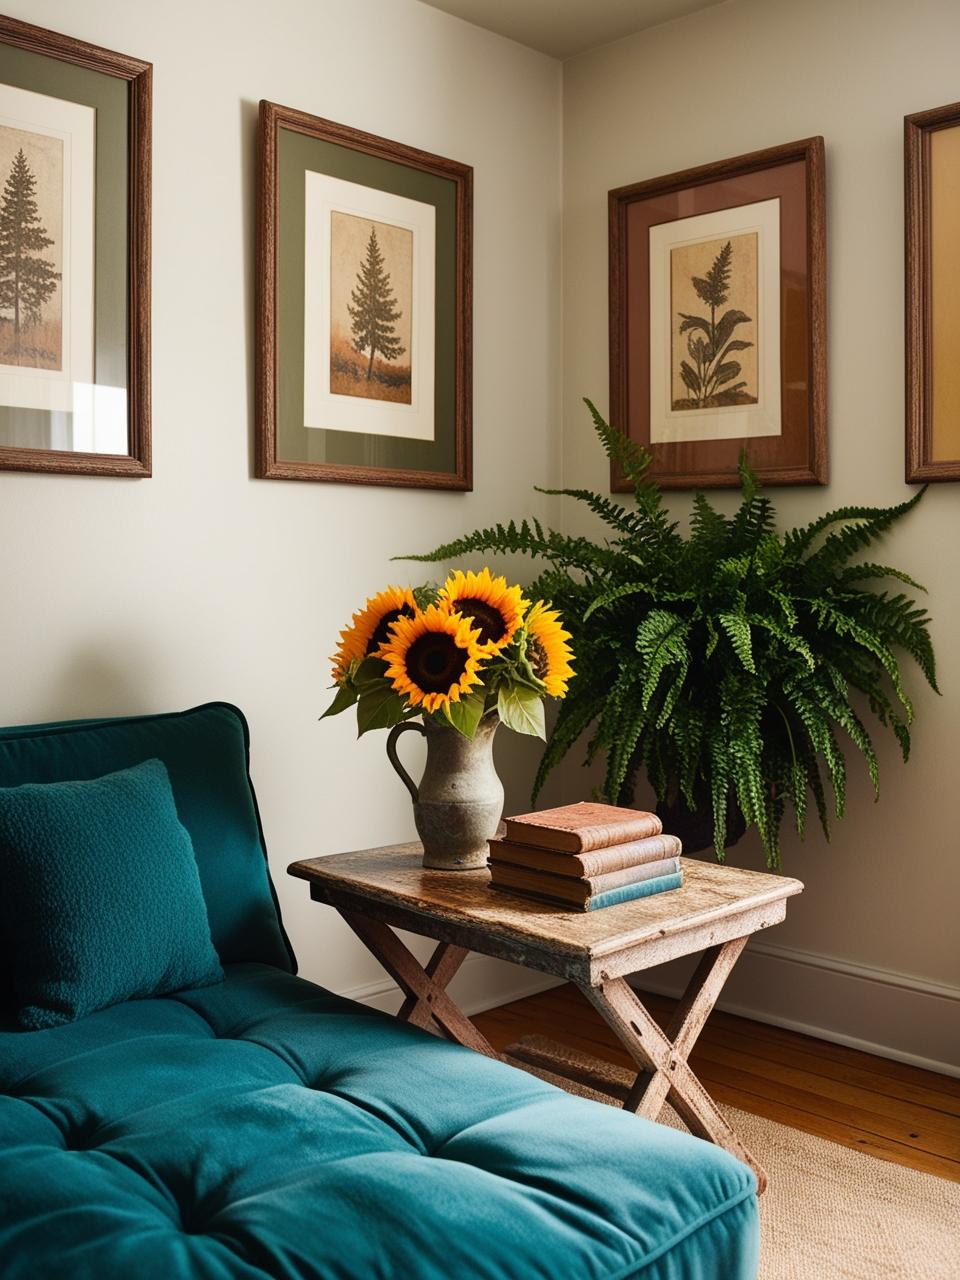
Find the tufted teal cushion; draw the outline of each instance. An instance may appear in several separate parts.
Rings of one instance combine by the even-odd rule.
[[[180,713],[0,729],[0,788],[29,783],[94,779],[153,758],[161,761],[167,768],[180,820],[192,839],[214,945],[222,963],[253,960],[292,970],[295,962],[281,925],[268,869],[256,801],[248,772],[249,738],[245,719],[237,708],[225,703],[213,703]],[[8,942],[0,935],[0,956]],[[7,1003],[0,991],[0,1004]]]
[[[190,837],[178,818],[166,768],[160,761],[152,760],[95,780],[25,784],[0,790],[0,861],[5,889],[0,897],[0,922],[11,947],[13,991],[20,1024],[32,1029],[57,1025],[128,999],[146,997],[223,980],[222,970],[212,945],[207,914]]]
[[[757,1266],[757,1212],[753,1174],[718,1148],[610,1108],[569,1096],[538,1080],[260,964],[229,966],[225,983],[166,998],[119,1005],[68,1025],[33,1033],[0,1030],[0,1250],[4,1280],[62,1276],[80,1280],[575,1280],[752,1280]]]

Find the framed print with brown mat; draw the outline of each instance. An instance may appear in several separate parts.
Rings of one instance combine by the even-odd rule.
[[[464,490],[471,488],[472,170],[469,166],[266,101],[260,103],[260,134],[257,476],[261,477]]]
[[[16,20],[0,16],[0,469],[141,477],[150,475],[150,204],[151,64]]]
[[[905,117],[906,336],[906,481],[913,482],[960,480],[960,291],[957,286],[960,275],[960,103]]]
[[[665,489],[738,486],[738,459],[742,449],[763,484],[825,484],[827,479],[826,402],[824,153],[823,138],[816,137],[620,188],[609,192],[610,419],[652,454],[651,477]],[[630,488],[616,472],[611,485],[616,493]]]

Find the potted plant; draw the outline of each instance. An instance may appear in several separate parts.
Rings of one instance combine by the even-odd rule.
[[[636,505],[625,506],[587,489],[540,490],[584,502],[605,524],[609,534],[602,542],[545,529],[535,519],[479,530],[413,560],[440,561],[480,551],[530,554],[545,566],[529,589],[562,611],[577,651],[577,676],[555,722],[536,778],[534,799],[549,772],[579,738],[589,732],[587,759],[606,757],[601,799],[630,804],[638,768],[645,768],[669,830],[693,817],[705,831],[682,830],[689,851],[713,845],[718,859],[747,824],[756,826],[770,866],[779,867],[781,821],[789,805],[801,837],[811,802],[829,839],[827,784],[838,819],[845,809],[845,759],[840,739],[845,738],[862,754],[876,789],[879,767],[864,715],[895,734],[907,759],[913,708],[903,685],[898,652],[909,654],[936,691],[936,674],[927,613],[902,591],[870,589],[869,583],[891,578],[923,590],[900,570],[855,558],[917,503],[923,491],[896,507],[842,507],[781,535],[776,531],[774,507],[741,459],[742,498],[737,512],[727,518],[697,492],[686,538],[665,509],[660,489],[646,477],[651,457],[606,422],[587,400],[599,441],[631,482]]]
[[[497,832],[505,793],[493,766],[492,747],[495,730],[501,722],[517,732],[545,737],[544,698],[564,698],[572,671],[569,638],[557,612],[542,600],[528,601],[520,589],[485,569],[481,573],[455,571],[442,586],[390,587],[369,599],[342,632],[333,662],[334,698],[326,717],[356,706],[358,736],[375,729],[387,728],[387,756],[413,797],[415,821],[424,847],[424,866],[442,869],[467,869],[486,865],[489,839]],[[396,755],[399,736],[408,729],[425,735],[427,746],[427,766],[419,784],[414,783]]]

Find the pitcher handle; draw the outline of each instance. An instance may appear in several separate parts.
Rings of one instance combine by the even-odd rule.
[[[408,721],[395,725],[389,732],[386,743],[386,750],[389,761],[409,792],[415,805],[419,800],[418,788],[400,761],[397,752],[397,743],[400,736],[405,730],[414,730],[426,737],[426,731],[421,724]]]

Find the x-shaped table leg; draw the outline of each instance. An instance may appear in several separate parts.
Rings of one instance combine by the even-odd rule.
[[[767,1175],[739,1139],[686,1061],[704,1024],[746,942],[745,936],[706,950],[665,1032],[660,1028],[623,977],[607,979],[595,988],[586,983],[580,988],[620,1039],[641,1070],[624,1106],[649,1119],[656,1119],[665,1100],[671,1105],[693,1134],[719,1144],[754,1170],[760,1193],[766,1188]]]
[[[445,988],[468,954],[467,950],[451,944],[439,943],[425,969],[392,929],[385,924],[340,908],[340,915],[400,987],[406,998],[398,1014],[401,1019],[423,1028],[434,1022],[447,1038],[493,1058],[500,1058],[499,1054],[447,994]]]

